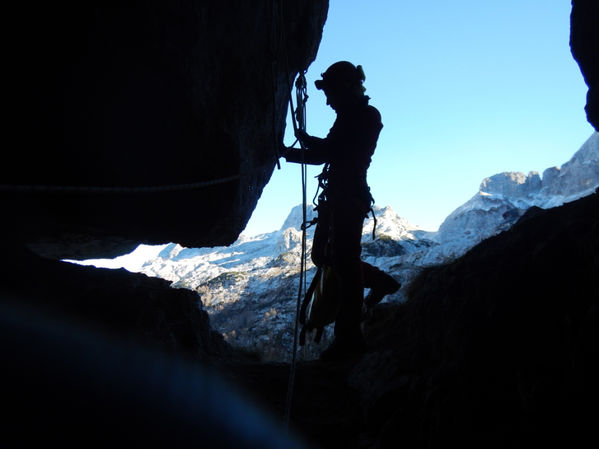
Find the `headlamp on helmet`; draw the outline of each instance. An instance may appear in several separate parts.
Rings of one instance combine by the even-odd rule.
[[[316,88],[320,90],[324,90],[332,88],[351,88],[357,86],[361,86],[362,82],[365,81],[365,75],[361,65],[355,66],[351,63],[347,61],[339,61],[330,66],[325,72],[321,74],[322,78],[321,80],[316,80],[315,83]]]

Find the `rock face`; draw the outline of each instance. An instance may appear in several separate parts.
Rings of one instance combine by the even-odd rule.
[[[599,21],[599,4],[593,0],[572,0],[570,44],[573,55],[580,67],[586,83],[589,88],[587,96],[587,103],[585,108],[588,120],[599,132],[599,57],[598,53],[599,43],[599,31],[597,24]]]
[[[3,164],[0,203],[5,214],[0,233],[35,243],[40,252],[56,257],[87,257],[116,255],[130,251],[135,243],[180,242],[190,247],[232,243],[244,227],[276,163],[276,153],[284,131],[289,89],[296,73],[307,68],[316,55],[328,6],[327,0],[282,2],[207,1],[169,2],[151,0],[127,2],[76,2],[13,4],[4,13],[12,19],[4,31],[18,37],[18,45],[5,45],[6,84],[12,87],[4,108],[10,111],[5,139],[14,143],[10,164]],[[198,204],[198,210],[184,221],[168,213],[179,204]],[[215,186],[204,182],[214,180],[225,180]]]
[[[515,198],[524,197],[529,196],[539,191],[541,186],[541,178],[537,172],[530,172],[527,176],[519,172],[504,172],[484,179],[479,187],[479,191],[491,194],[498,194]]]
[[[543,172],[543,179],[540,194],[546,196],[561,196],[567,199],[576,195],[592,191],[596,186],[599,175],[599,133],[594,133],[574,156],[560,168],[556,167],[549,168]]]

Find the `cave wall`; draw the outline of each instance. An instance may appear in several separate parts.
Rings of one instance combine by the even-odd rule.
[[[141,242],[156,243],[175,241],[188,246],[224,245],[233,242],[245,226],[276,164],[276,151],[284,131],[289,88],[297,71],[307,68],[316,54],[328,8],[327,0],[309,0],[248,2],[239,0],[211,1],[95,1],[87,2],[64,1],[56,3],[38,2],[8,6],[4,16],[10,18],[5,34],[5,65],[8,69],[8,139],[12,141],[9,164],[3,164],[0,203],[11,219],[3,223],[2,235],[16,236],[55,257],[96,257],[120,254]],[[208,186],[196,183],[224,178],[230,181]]]
[[[585,109],[588,121],[599,131],[599,25],[599,3],[595,0],[572,0],[570,44],[573,56],[579,65],[588,88],[587,101]]]

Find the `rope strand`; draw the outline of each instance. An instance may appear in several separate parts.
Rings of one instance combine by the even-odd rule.
[[[251,174],[240,174],[226,177],[192,183],[181,184],[160,186],[119,187],[97,186],[65,186],[43,185],[10,185],[4,184],[0,185],[0,192],[21,193],[78,193],[101,194],[144,193],[169,192],[174,191],[193,190],[222,184],[238,180]]]
[[[300,275],[294,324],[292,358],[289,378],[288,383],[285,413],[285,422],[288,429],[289,427],[297,363],[299,321],[301,302],[306,290],[306,224],[307,218],[306,214],[307,202],[307,168],[304,159],[304,148],[303,143],[299,140],[301,150],[301,172],[302,194],[302,236],[300,264]],[[305,133],[306,127],[306,117],[305,104],[307,99],[306,86],[306,82],[304,73],[300,73],[296,85],[297,110],[293,110],[293,104],[291,94],[289,99],[293,124],[296,135],[299,128]]]
[[[300,279],[297,298],[294,331],[292,359],[289,376],[285,407],[284,418],[285,426],[289,429],[296,370],[298,340],[299,316],[302,298],[306,283],[305,275],[306,261],[306,186],[307,170],[303,159],[304,155],[302,150],[301,172],[302,176],[302,199],[303,203],[302,244],[302,251],[300,263]],[[271,48],[275,48],[276,53],[273,57],[273,62],[271,66],[273,83],[274,83],[274,69],[279,51],[279,47],[282,48],[282,60],[286,74],[290,74],[287,43],[283,21],[283,3],[272,0],[272,35],[279,39],[276,43],[271,41]],[[300,72],[300,77],[296,83],[297,109],[294,108],[292,96],[292,79],[287,78],[288,84],[289,105],[294,133],[296,137],[300,128],[305,132],[306,122],[305,104],[307,99],[307,92],[304,72]],[[277,24],[273,18],[277,15],[279,29],[276,29]],[[299,141],[301,149],[305,150],[303,143]],[[273,85],[273,102],[274,100],[274,84]],[[280,8],[276,8],[278,2]]]

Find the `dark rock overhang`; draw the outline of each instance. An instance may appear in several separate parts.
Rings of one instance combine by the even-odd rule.
[[[191,247],[231,244],[245,226],[276,164],[277,145],[282,142],[290,87],[296,72],[307,68],[316,54],[328,8],[327,0],[267,1],[207,1],[173,2],[152,0],[127,2],[43,2],[9,7],[4,16],[11,18],[11,30],[18,39],[4,55],[11,95],[4,106],[10,111],[5,141],[13,141],[3,165],[0,198],[4,217],[1,230],[5,239],[25,242],[47,256],[78,258],[118,256],[138,244],[174,241]]]
[[[599,130],[599,20],[599,3],[595,0],[572,0],[571,25],[570,44],[573,56],[579,65],[588,88],[586,110],[588,120],[598,132]]]

